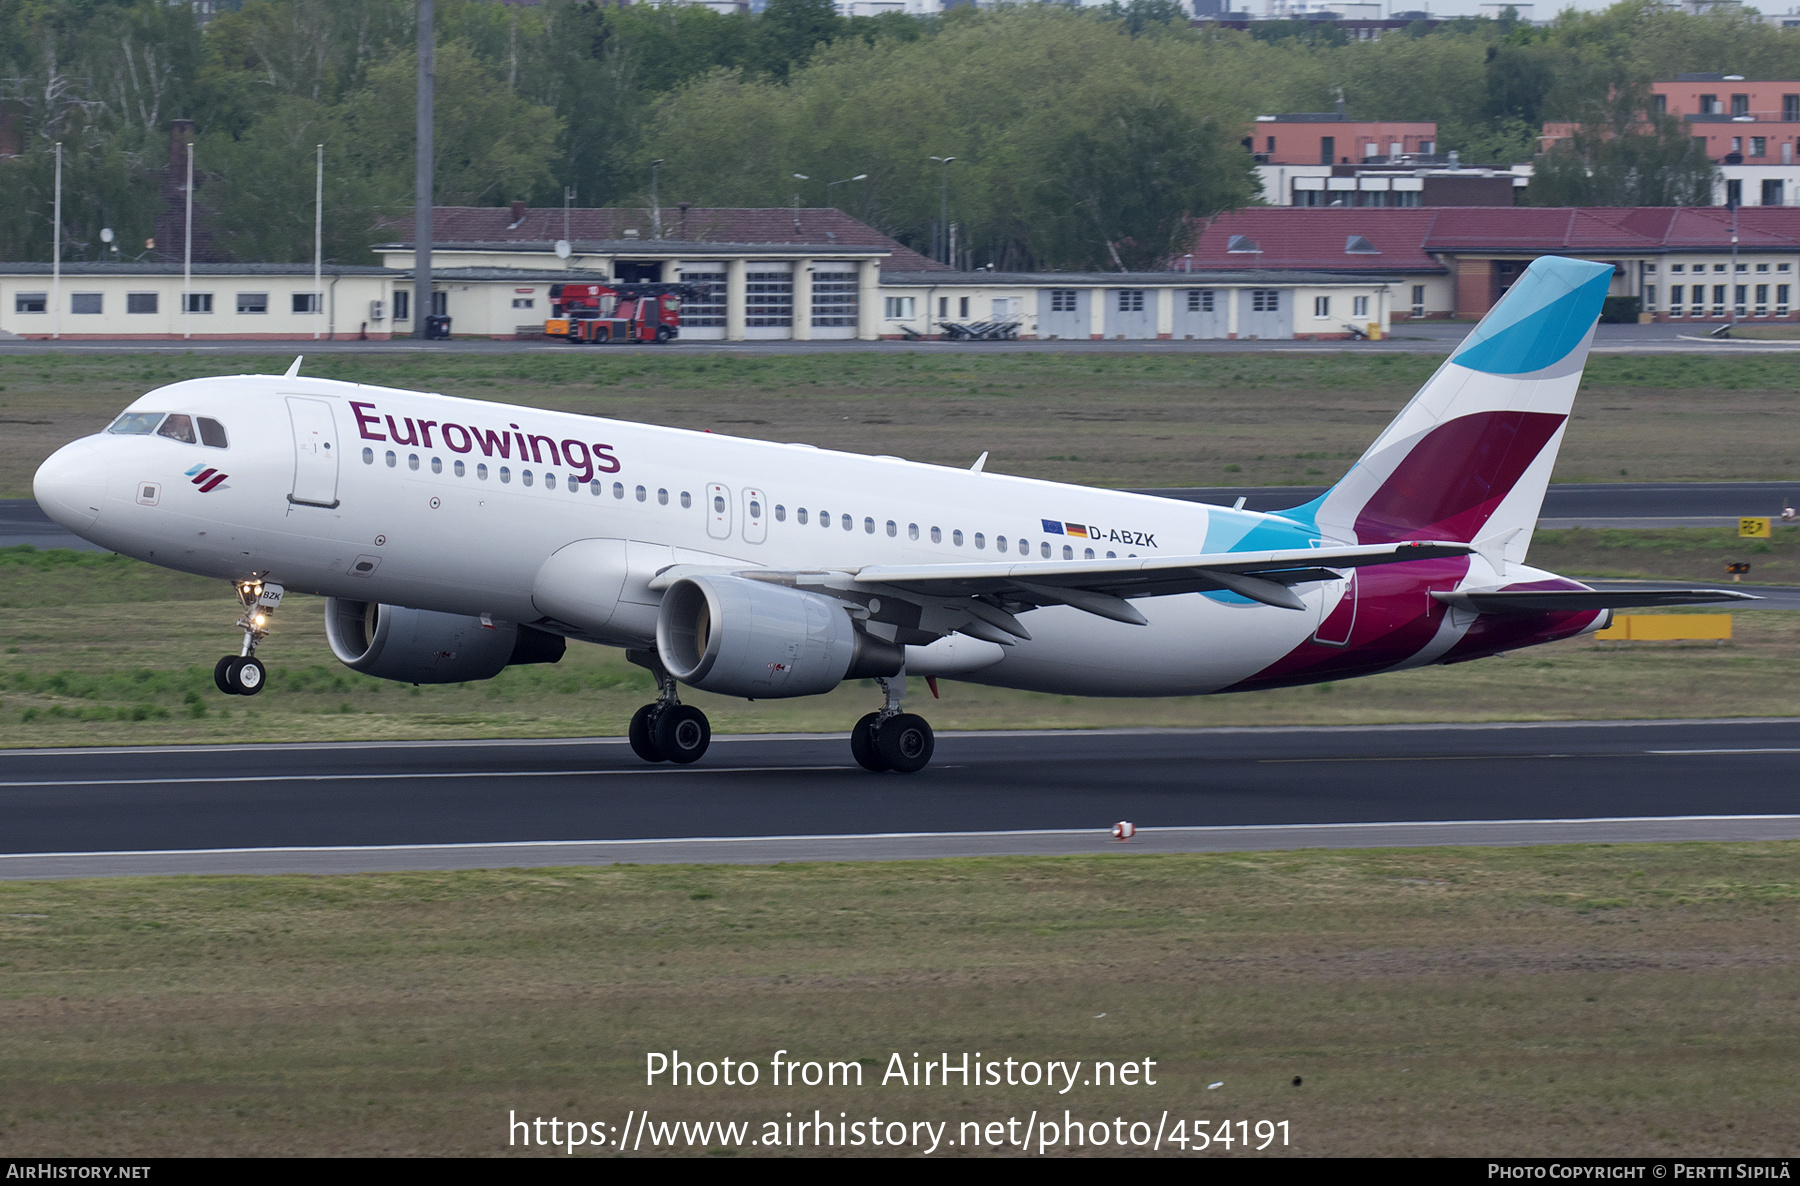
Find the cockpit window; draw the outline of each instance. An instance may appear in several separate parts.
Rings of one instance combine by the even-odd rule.
[[[228,447],[228,442],[225,430],[221,423],[214,419],[206,417],[197,417],[202,444],[209,447],[222,448]]]
[[[163,413],[127,412],[116,419],[107,431],[111,433],[130,435],[146,435],[151,433],[164,415]]]
[[[155,434],[186,443],[197,443],[192,417],[186,414],[174,413],[168,415],[162,424]]]

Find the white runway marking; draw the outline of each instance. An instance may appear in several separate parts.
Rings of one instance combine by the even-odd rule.
[[[660,766],[646,765],[640,768],[589,770],[363,773],[116,779],[12,781],[0,782],[0,789],[48,787],[184,785],[290,782],[385,781],[496,778],[555,778],[699,773],[718,774],[749,773],[784,773],[850,770],[857,767],[843,765],[745,767]]]

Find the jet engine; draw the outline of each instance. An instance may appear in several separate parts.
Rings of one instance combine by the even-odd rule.
[[[326,598],[326,632],[332,651],[341,662],[363,674],[409,683],[450,683],[491,678],[509,665],[558,662],[567,644],[561,636],[500,620],[486,627],[480,618],[336,598]]]
[[[825,693],[845,679],[898,674],[904,664],[903,648],[859,630],[844,603],[827,596],[747,578],[709,574],[679,578],[664,593],[657,621],[657,647],[662,663],[676,679],[705,691],[750,698],[782,698]]]

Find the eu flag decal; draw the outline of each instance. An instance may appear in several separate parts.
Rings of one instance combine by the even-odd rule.
[[[1059,521],[1044,519],[1041,522],[1043,531],[1048,534],[1064,535],[1063,524]]]

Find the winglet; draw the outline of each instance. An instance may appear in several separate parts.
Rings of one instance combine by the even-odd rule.
[[[298,355],[282,377],[290,379],[298,376],[299,371],[304,355]]]
[[[988,451],[983,451],[978,458],[970,468],[970,472],[977,473],[983,472],[984,467],[989,455]]]

